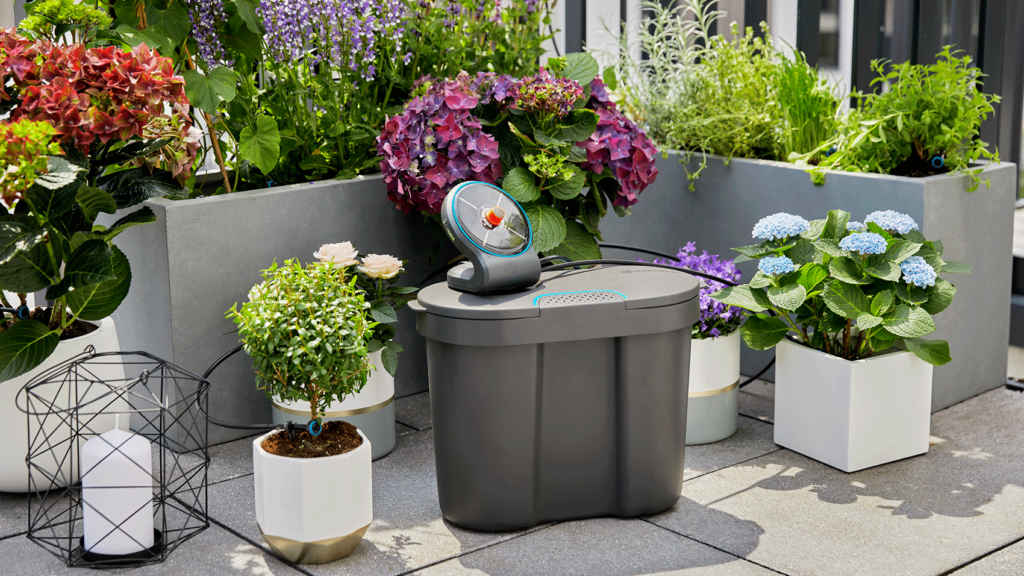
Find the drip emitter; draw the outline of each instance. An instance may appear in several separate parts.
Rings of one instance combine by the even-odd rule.
[[[448,273],[448,281],[424,288],[410,306],[418,312],[417,329],[426,339],[440,508],[447,520],[467,528],[492,531],[520,529],[548,521],[597,516],[638,516],[660,512],[675,505],[682,488],[691,325],[698,320],[698,281],[679,270],[637,265],[598,266],[576,270],[572,262],[543,269],[532,244],[533,232],[524,210],[499,187],[470,181],[455,188],[444,201],[442,217],[448,235],[469,261]]]

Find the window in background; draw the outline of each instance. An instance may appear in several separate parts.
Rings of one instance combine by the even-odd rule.
[[[822,6],[819,20],[820,38],[820,50],[818,64],[820,68],[839,68],[839,40],[840,0],[821,0]]]

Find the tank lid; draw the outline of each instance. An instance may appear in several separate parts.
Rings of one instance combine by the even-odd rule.
[[[530,289],[504,294],[477,295],[455,291],[442,282],[427,287],[419,292],[417,302],[427,313],[445,317],[485,320],[493,320],[538,317],[545,307],[584,306],[591,304],[622,302],[626,310],[653,308],[676,305],[697,297],[700,285],[693,276],[682,272],[643,266],[602,266],[589,269],[544,272],[539,283]]]

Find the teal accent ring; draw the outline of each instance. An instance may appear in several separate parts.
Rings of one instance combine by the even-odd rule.
[[[456,223],[465,238],[469,240],[472,244],[484,252],[491,255],[504,258],[515,257],[527,252],[532,245],[532,226],[524,210],[518,201],[498,186],[486,182],[476,181],[469,181],[458,184],[451,192],[453,196],[458,194],[461,189],[466,186],[472,184],[481,184],[492,188],[510,199],[519,209],[523,214],[529,230],[529,241],[523,249],[514,254],[499,254],[486,249],[478,244],[464,229],[458,216],[453,214]]]

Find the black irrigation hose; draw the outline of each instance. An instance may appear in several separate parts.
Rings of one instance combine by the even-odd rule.
[[[270,431],[285,427],[277,424],[256,424],[252,425],[229,423],[215,418],[208,413],[206,413],[208,420],[215,425],[225,428],[241,430],[264,431]],[[242,344],[239,345],[223,355],[210,366],[203,375],[203,378],[209,381],[209,377],[215,369],[235,354],[242,350]]]
[[[549,266],[545,268],[545,271],[553,271],[582,266],[609,265],[638,266],[660,268],[681,272],[685,272],[689,274],[722,283],[732,287],[739,286],[736,283],[713,275],[693,270],[688,268],[666,264],[639,261],[608,259],[597,259],[595,260],[582,260]]]

